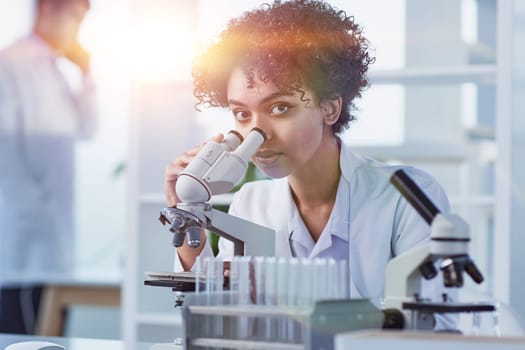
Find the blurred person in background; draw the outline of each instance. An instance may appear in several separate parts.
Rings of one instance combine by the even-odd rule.
[[[94,134],[96,126],[93,85],[89,76],[90,56],[78,42],[78,30],[90,6],[89,0],[35,0],[36,11],[32,32],[0,52],[0,290],[0,332],[34,334],[43,286],[47,274],[61,273],[72,270],[74,251],[73,195],[74,173],[74,147],[77,140],[90,138]],[[68,61],[79,73],[80,79],[78,89],[73,89],[72,85],[60,69],[60,61]],[[12,276],[20,277],[18,283]]]

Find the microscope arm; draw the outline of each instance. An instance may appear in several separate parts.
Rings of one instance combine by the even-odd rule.
[[[419,268],[428,258],[430,254],[430,242],[423,245],[415,247],[389,261],[386,271],[385,292],[385,308],[393,308],[401,310],[403,302],[406,302],[409,297],[419,294],[421,287],[421,275]]]
[[[206,228],[233,242],[234,246],[234,255],[259,256],[271,256],[275,255],[275,231],[265,227],[234,216],[225,213],[215,209],[212,209],[210,214],[211,220]],[[249,242],[249,244],[244,243]]]
[[[191,240],[192,232],[196,236],[200,236],[200,229],[207,229],[230,241],[234,244],[234,255],[261,256],[275,256],[275,231],[271,229],[223,212],[213,208],[209,203],[179,203],[176,208],[164,208],[161,213],[161,222],[171,224],[170,230],[174,235],[174,242],[179,235],[183,240],[188,230],[189,235],[188,240]],[[179,239],[179,244],[183,243]]]

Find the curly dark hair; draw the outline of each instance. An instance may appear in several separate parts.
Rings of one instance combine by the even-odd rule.
[[[259,8],[229,21],[227,28],[221,33],[219,40],[207,48],[205,52],[194,61],[192,74],[194,81],[194,94],[198,101],[195,107],[228,107],[227,82],[233,69],[238,66],[242,67],[248,80],[248,87],[255,87],[255,75],[263,82],[272,82],[282,91],[287,93],[295,91],[301,93],[302,99],[308,103],[304,97],[305,89],[312,91],[318,102],[342,96],[343,108],[338,121],[332,126],[334,133],[342,132],[355,117],[352,113],[355,109],[354,101],[368,85],[366,74],[368,66],[376,60],[369,53],[369,43],[362,33],[362,28],[354,22],[354,18],[322,1],[302,0],[294,0],[283,2],[277,0],[272,4],[264,4]]]

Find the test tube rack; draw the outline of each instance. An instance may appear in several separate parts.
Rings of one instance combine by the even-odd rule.
[[[187,293],[184,300],[183,311],[183,329],[185,349],[201,349],[205,348],[222,349],[282,349],[297,350],[324,349],[328,350],[334,348],[334,334],[342,332],[369,329],[381,329],[383,322],[383,313],[367,299],[318,300],[312,307],[283,308],[278,306],[258,305],[251,304],[245,305],[238,305],[236,293],[228,292],[218,292],[216,293]]]

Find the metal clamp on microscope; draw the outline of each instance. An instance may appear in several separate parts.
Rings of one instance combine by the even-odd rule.
[[[445,294],[442,302],[430,302],[420,299],[421,276],[427,280],[435,278],[438,274],[435,264],[439,262],[439,266],[443,273],[443,282],[446,287],[454,287],[458,288],[463,286],[463,273],[465,272],[478,284],[483,281],[483,276],[470,257],[468,251],[468,246],[470,239],[468,224],[458,216],[441,212],[409,177],[403,170],[398,170],[391,176],[391,182],[422,217],[431,226],[431,240],[426,244],[414,248],[392,259],[387,265],[385,291],[385,308],[403,310],[404,326],[399,328],[432,330],[435,322],[434,313],[483,312],[494,311],[496,307],[492,304],[474,303],[475,304],[447,302]]]
[[[213,208],[209,202],[212,195],[220,194],[228,192],[240,181],[247,171],[248,162],[265,140],[266,136],[264,132],[257,128],[253,128],[244,141],[242,135],[235,131],[230,131],[221,143],[210,141],[203,147],[178,177],[176,187],[177,196],[181,201],[175,208],[162,208],[160,220],[163,224],[169,224],[169,229],[173,234],[173,243],[174,247],[181,247],[186,238],[190,247],[198,247],[200,243],[200,229],[208,229],[229,240],[234,243],[234,255],[267,256],[273,256],[275,249],[275,231],[262,226],[224,213]]]

